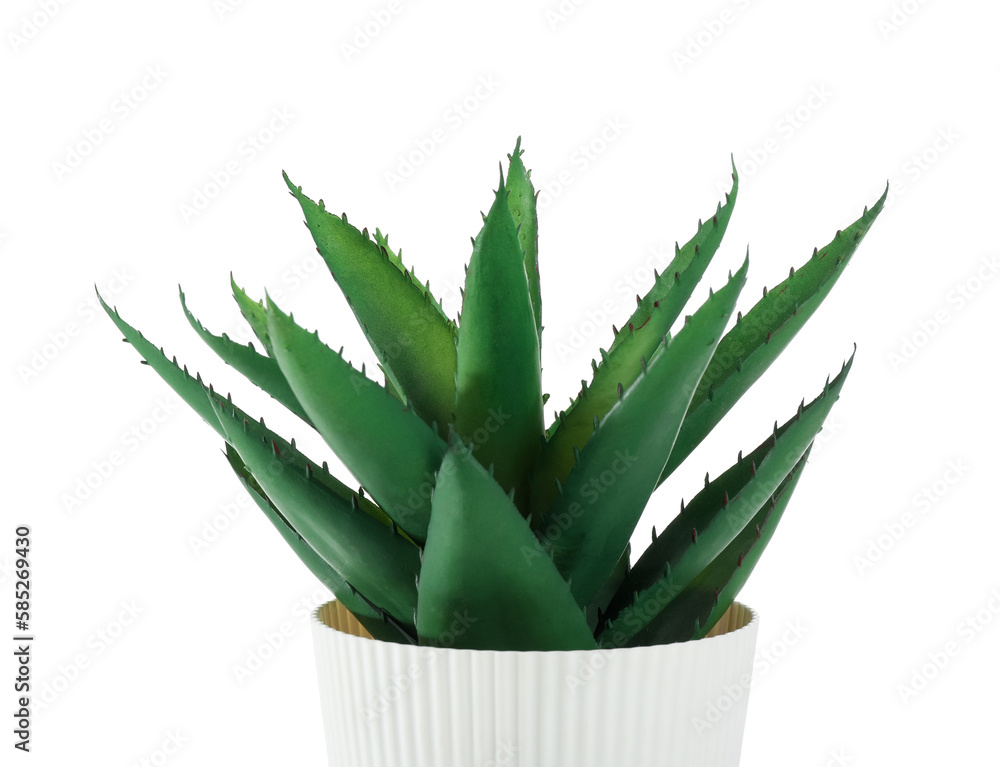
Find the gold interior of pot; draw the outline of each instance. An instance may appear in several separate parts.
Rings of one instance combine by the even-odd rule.
[[[355,636],[366,638],[373,638],[350,611],[337,601],[331,601],[321,606],[318,610],[318,618],[325,625],[340,632]],[[735,601],[708,634],[707,637],[719,636],[742,628],[749,624],[754,616],[747,606]]]
[[[328,627],[350,635],[366,638],[373,638],[370,634],[347,608],[337,601],[331,601],[318,608],[318,617],[321,622]]]
[[[712,637],[722,635],[743,628],[749,624],[753,617],[752,611],[745,605],[738,602],[734,602],[705,637]]]

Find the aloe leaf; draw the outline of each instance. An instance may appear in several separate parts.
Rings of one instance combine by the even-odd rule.
[[[427,286],[421,285],[396,256],[369,237],[367,230],[359,231],[348,223],[345,216],[339,217],[326,211],[322,201],[317,204],[303,194],[300,187],[294,186],[285,174],[285,181],[302,208],[306,223],[321,254],[347,299],[377,357],[399,391],[403,392],[414,411],[428,424],[435,423],[441,435],[447,435],[454,411],[456,357],[454,324],[446,317]]]
[[[112,309],[97,292],[98,300],[108,315],[122,333],[125,341],[131,344],[142,357],[145,364],[152,368],[191,408],[224,439],[225,433],[212,408],[206,399],[205,394],[209,389],[202,381],[200,374],[193,376],[189,373],[186,365],[181,368],[175,357],[168,359],[162,347],[158,348],[150,342],[138,331],[121,318],[117,309]]]
[[[341,577],[404,625],[411,622],[416,600],[414,578],[419,569],[419,548],[402,536],[393,523],[386,525],[364,510],[356,494],[339,484],[328,472],[299,452],[294,445],[282,440],[213,391],[208,399],[226,433],[226,440],[237,452],[262,489],[290,524]]]
[[[626,323],[617,331],[609,352],[627,340],[626,332],[629,326],[641,327],[653,313],[654,305],[658,304],[667,321],[668,329],[680,315],[717,251],[726,231],[735,207],[739,187],[737,169],[732,160],[732,186],[723,203],[718,203],[715,212],[710,218],[699,220],[696,232],[682,247],[675,243],[675,256],[663,272],[655,275],[654,285],[642,298],[637,297],[637,307]]]
[[[782,481],[793,469],[821,429],[822,424],[839,395],[853,360],[853,354],[832,383],[828,380],[823,392],[808,405],[800,404],[797,414],[780,427],[748,456],[741,456],[737,463],[704,488],[678,515],[647,549],[632,568],[627,585],[619,591],[608,609],[616,628],[625,635],[626,643],[644,624],[646,619],[667,608],[731,542],[775,492]]]
[[[323,344],[316,333],[311,333],[300,327],[268,297],[266,310],[269,332],[278,364],[296,396],[329,446],[387,514],[405,531],[420,543],[425,537],[430,514],[430,495],[434,477],[447,446],[434,430],[387,392],[382,386],[366,377],[364,369],[359,372],[338,353]]]
[[[581,392],[568,409],[560,414],[549,437],[542,445],[531,479],[531,509],[547,510],[558,493],[558,484],[565,481],[575,461],[574,452],[583,448],[594,432],[594,418],[602,419],[617,402],[619,385],[627,389],[642,373],[642,359],[650,359],[674,321],[656,303],[647,321],[639,329],[631,326],[626,330],[625,340],[610,352],[601,351],[602,363],[593,363],[593,379],[589,385],[583,380]]]
[[[250,496],[309,571],[332,592],[336,599],[348,609],[374,638],[384,641],[414,643],[414,639],[408,635],[400,624],[364,597],[351,585],[299,534],[288,520],[270,500],[232,446],[227,443],[225,453],[227,459],[234,472],[240,479]]]
[[[207,396],[210,405],[215,405],[212,412],[217,413],[219,408],[224,408],[233,413],[233,419],[245,421],[244,430],[252,429],[257,438],[277,449],[288,461],[295,462],[302,472],[306,472],[307,465],[315,469],[316,464],[298,451],[294,439],[289,441],[267,427],[262,418],[256,420],[234,405],[231,395],[224,397],[212,388],[203,388],[203,396]],[[327,462],[323,461],[317,470],[311,472],[311,480],[324,486],[327,492],[338,497],[346,504],[355,506],[383,526],[390,527],[395,523],[379,506],[366,496],[363,488],[355,491],[336,478],[329,470]],[[397,528],[400,536],[417,546],[417,542],[401,528]],[[222,435],[225,440],[228,436],[228,432],[223,431]]]
[[[735,207],[738,191],[738,177],[733,164],[733,184],[724,204],[719,203],[713,216],[698,223],[696,234],[682,246],[675,244],[675,256],[663,273],[655,273],[654,284],[644,297],[637,296],[637,307],[622,329],[615,328],[615,337],[608,351],[601,350],[600,361],[592,361],[593,377],[589,385],[583,380],[581,391],[566,410],[560,413],[547,431],[532,481],[532,508],[547,509],[556,493],[556,480],[564,482],[573,463],[573,449],[582,449],[593,430],[593,417],[602,418],[616,401],[618,384],[627,387],[639,376],[642,357],[650,358],[664,335],[676,322],[720,245]]]
[[[596,649],[596,645],[582,609],[575,602],[568,587],[548,557],[535,551],[535,535],[507,494],[458,441],[443,459],[434,490],[432,514],[419,577],[416,624],[420,644],[476,649],[533,651]]]
[[[252,382],[309,424],[312,425],[311,419],[298,401],[275,360],[256,351],[251,343],[245,346],[233,341],[225,334],[218,336],[208,331],[190,311],[187,306],[183,290],[179,289],[180,300],[184,312],[190,324],[207,345],[222,359]]]
[[[522,494],[522,483],[538,452],[544,426],[538,340],[521,250],[502,175],[500,184],[482,229],[473,242],[473,253],[467,270],[458,338],[457,395],[455,406],[455,427],[461,437],[474,445],[474,455],[484,467],[493,466],[496,479],[505,490],[518,489],[517,500],[527,506],[526,492]]]
[[[541,347],[542,330],[540,280],[538,264],[538,227],[536,203],[536,195],[530,179],[530,171],[526,170],[522,160],[521,138],[518,137],[514,151],[509,157],[509,165],[507,183],[509,205],[517,231],[518,239],[524,255],[524,267],[528,284],[528,290],[535,321],[539,347]]]
[[[263,300],[254,300],[236,283],[231,271],[230,276],[233,295],[243,316],[269,356],[273,359],[274,355],[270,338],[268,334],[266,316]]]
[[[630,570],[631,545],[626,545],[625,550],[616,565],[595,596],[587,606],[587,614],[588,624],[593,632],[603,621],[604,614],[610,601],[624,582]]]
[[[553,560],[564,577],[571,580],[572,592],[580,605],[589,604],[618,561],[646,505],[670,451],[693,392],[730,317],[745,281],[749,262],[748,258],[720,291],[711,294],[705,303],[690,317],[674,339],[665,339],[645,366],[644,372],[627,390],[623,387],[619,401],[607,414],[585,446],[550,509],[540,517],[536,526],[545,532],[539,544],[552,553]]]
[[[809,454],[809,448],[751,520],[733,539],[731,543],[679,594],[670,602],[669,607],[652,616],[641,616],[649,621],[628,641],[628,646],[644,646],[666,644],[702,638],[714,627],[731,605],[746,582],[772,537],[799,480]],[[622,639],[613,622],[597,639],[603,648],[618,647],[616,639]]]
[[[780,354],[829,293],[882,209],[888,189],[880,199],[847,229],[837,232],[833,240],[824,247],[815,249],[811,258],[799,270],[791,269],[789,277],[768,291],[745,316],[739,316],[736,326],[723,338],[692,400],[674,450],[660,478],[663,482],[702,441]]]

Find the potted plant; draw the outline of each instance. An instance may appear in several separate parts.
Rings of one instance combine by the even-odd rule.
[[[208,332],[180,300],[192,327],[222,358],[315,429],[362,486],[356,491],[332,476],[325,461],[314,461],[155,346],[100,300],[128,342],[224,440],[227,461],[264,513],[304,563],[337,597],[315,613],[313,630],[330,761],[353,767],[469,767],[473,765],[738,765],[757,628],[756,613],[734,600],[773,534],[801,475],[812,444],[845,381],[852,361],[759,444],[697,493],[633,564],[628,544],[650,497],[770,365],[827,295],[882,208],[886,195],[762,298],[726,332],[747,276],[748,260],[695,311],[681,319],[685,305],[723,239],[739,190],[734,163],[731,191],[682,247],[619,328],[571,405],[545,426],[540,364],[542,330],[535,195],[518,142],[473,247],[457,323],[405,265],[380,231],[359,230],[305,195],[284,176],[320,252],[358,319],[380,363],[382,383],[356,368],[269,299],[256,302],[233,281],[233,294],[262,349]]]

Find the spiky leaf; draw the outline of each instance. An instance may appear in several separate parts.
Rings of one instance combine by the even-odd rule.
[[[231,271],[230,275],[232,291],[241,313],[264,348],[269,357],[274,358],[272,347],[267,328],[266,314],[264,308],[263,300],[255,301],[237,284]]]
[[[602,619],[610,601],[626,579],[630,570],[630,564],[631,546],[627,544],[625,549],[616,565],[595,596],[587,606],[587,621],[592,631],[598,628],[602,622]]]
[[[674,519],[657,540],[649,546],[633,567],[628,584],[612,601],[609,611],[613,617],[623,603],[628,605],[617,614],[616,624],[629,640],[645,622],[642,616],[652,617],[664,609],[722,552],[768,500],[800,459],[821,429],[822,424],[839,395],[853,360],[853,355],[833,382],[828,381],[823,392],[807,406],[803,403],[796,414],[781,427],[775,426],[774,433],[747,457],[743,457],[733,466],[704,488]],[[632,590],[639,592],[633,600]]]
[[[669,607],[652,616],[643,616],[649,620],[628,642],[628,646],[642,646],[666,644],[702,638],[713,628],[736,598],[769,542],[799,480],[809,454],[809,449],[742,531],[737,534],[729,545],[679,594],[671,602]],[[606,648],[619,646],[616,640],[617,630],[613,622],[610,628],[599,636],[599,644]]]
[[[302,208],[307,225],[334,278],[345,294],[375,353],[398,389],[403,392],[416,413],[427,423],[436,423],[441,434],[446,436],[455,403],[456,330],[426,286],[422,286],[397,258],[370,238],[366,230],[360,232],[343,218],[333,215],[303,194],[300,187],[293,185],[285,173],[285,181]]]
[[[829,293],[882,209],[889,187],[871,209],[866,209],[860,218],[843,231],[838,231],[832,241],[821,249],[817,248],[805,264],[765,294],[722,340],[692,400],[674,450],[660,478],[663,482],[702,441],[780,354]]]
[[[642,372],[642,360],[651,358],[673,321],[656,303],[646,322],[639,329],[631,326],[626,331],[625,341],[610,352],[601,351],[601,364],[594,363],[593,379],[588,386],[584,381],[584,387],[568,409],[559,415],[551,434],[541,447],[540,454],[532,473],[530,506],[534,509],[547,510],[558,493],[558,483],[565,482],[575,462],[574,452],[583,448],[594,432],[594,418],[603,419],[607,413],[618,401],[618,388],[629,388]]]
[[[617,400],[618,384],[627,388],[640,375],[642,358],[650,358],[664,336],[676,322],[720,245],[733,212],[738,192],[738,176],[733,165],[733,185],[724,205],[718,204],[714,216],[699,222],[697,232],[683,247],[676,245],[675,257],[663,272],[656,274],[653,286],[642,298],[637,297],[637,307],[626,323],[618,330],[608,351],[601,350],[601,359],[593,362],[593,378],[589,385],[585,381],[579,394],[565,411],[559,414],[547,433],[532,480],[532,508],[547,509],[556,493],[556,480],[564,482],[573,464],[573,450],[582,448],[592,432],[594,417],[602,418]]]
[[[322,342],[317,335],[301,328],[268,297],[266,309],[269,332],[278,364],[296,396],[329,446],[390,517],[418,542],[425,538],[430,512],[429,499],[434,477],[447,446],[435,431],[388,393],[382,386],[368,378]]]
[[[291,525],[334,570],[402,624],[411,624],[416,598],[414,578],[419,569],[419,549],[396,530],[393,524],[385,525],[361,507],[359,498],[345,487],[333,490],[333,478],[290,444],[281,440],[216,393],[207,397],[226,433],[226,441],[233,446],[262,489]]]
[[[638,301],[636,309],[616,335],[609,352],[626,341],[626,331],[629,326],[641,327],[652,313],[657,302],[669,322],[668,329],[680,315],[721,244],[734,210],[739,189],[737,169],[733,160],[732,167],[732,187],[725,199],[725,204],[718,203],[714,214],[709,218],[699,220],[696,232],[682,247],[675,243],[675,256],[663,272],[656,276],[653,287]]]
[[[528,284],[529,297],[534,315],[539,347],[541,347],[542,331],[540,280],[538,264],[538,228],[535,191],[530,180],[530,171],[526,170],[522,159],[521,138],[518,137],[514,151],[509,157],[509,165],[507,187],[509,192],[508,202],[518,234],[519,243],[524,255],[524,267]]]
[[[538,341],[520,244],[507,198],[507,191],[501,174],[500,185],[481,231],[474,241],[472,257],[467,271],[458,339],[456,429],[463,438],[474,445],[475,456],[483,466],[494,466],[494,476],[505,490],[520,490],[527,471],[537,455],[544,428]]]
[[[548,513],[540,517],[540,527],[546,532],[541,544],[550,550],[560,572],[572,582],[573,593],[581,606],[589,603],[620,557],[646,505],[670,451],[693,392],[732,313],[747,273],[749,259],[721,290],[710,295],[672,341],[662,343],[647,365],[644,373],[627,389],[590,438]]]
[[[132,345],[148,365],[207,423],[224,439],[225,433],[205,395],[208,389],[202,381],[200,374],[192,376],[184,365],[183,370],[178,364],[176,358],[168,359],[162,347],[158,348],[150,342],[137,330],[122,319],[117,310],[110,307],[94,287],[101,305],[123,335],[125,340]]]
[[[336,599],[348,609],[374,638],[384,641],[413,643],[414,639],[405,632],[400,624],[360,594],[297,532],[288,520],[270,500],[232,446],[227,443],[225,454],[232,469],[242,482],[249,495],[301,561],[318,580],[332,592]]]
[[[535,551],[535,538],[527,523],[501,487],[459,442],[444,457],[436,482],[431,519],[419,580],[416,624],[420,643],[474,649],[509,650],[565,650],[594,649],[596,645],[582,610],[577,606],[566,584],[548,557]]]
[[[188,309],[183,291],[179,289],[180,300],[184,312],[190,324],[210,348],[224,361],[245,376],[249,380],[312,426],[310,418],[294,394],[275,360],[256,351],[251,343],[245,346],[231,340],[227,334],[215,335],[206,329]]]

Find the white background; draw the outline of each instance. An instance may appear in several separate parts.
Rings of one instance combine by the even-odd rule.
[[[254,296],[270,295],[358,363],[375,361],[337,288],[320,264],[279,171],[361,225],[386,231],[454,315],[463,265],[506,156],[519,134],[544,203],[539,217],[546,390],[561,409],[634,301],[633,280],[649,287],[648,265],[661,265],[728,189],[730,153],[742,171],[739,202],[725,242],[693,300],[700,301],[751,253],[743,310],[892,186],[889,203],[826,303],[764,378],[652,501],[633,541],[641,547],[700,486],[705,470],[716,476],[819,390],[858,343],[854,369],[768,552],[741,595],[762,618],[743,765],[976,764],[994,738],[1000,675],[996,399],[998,117],[995,3],[752,0],[696,4],[580,2],[478,4],[421,0],[340,3],[188,0],[169,4],[8,0],[0,14],[3,123],[0,247],[6,278],[5,497],[0,545],[3,616],[11,606],[14,526],[31,524],[35,695],[31,755],[12,752],[13,665],[3,664],[4,765],[158,764],[171,733],[184,743],[168,764],[325,764],[307,613],[327,596],[248,499],[222,457],[218,438],[147,368],[93,303],[94,283],[132,325],[312,454],[329,457],[323,444],[212,354],[189,328],[176,297],[181,282],[194,313],[214,332],[246,332],[229,290],[229,271]],[[270,657],[256,671],[238,672],[259,652]],[[614,316],[588,324],[608,301]]]

